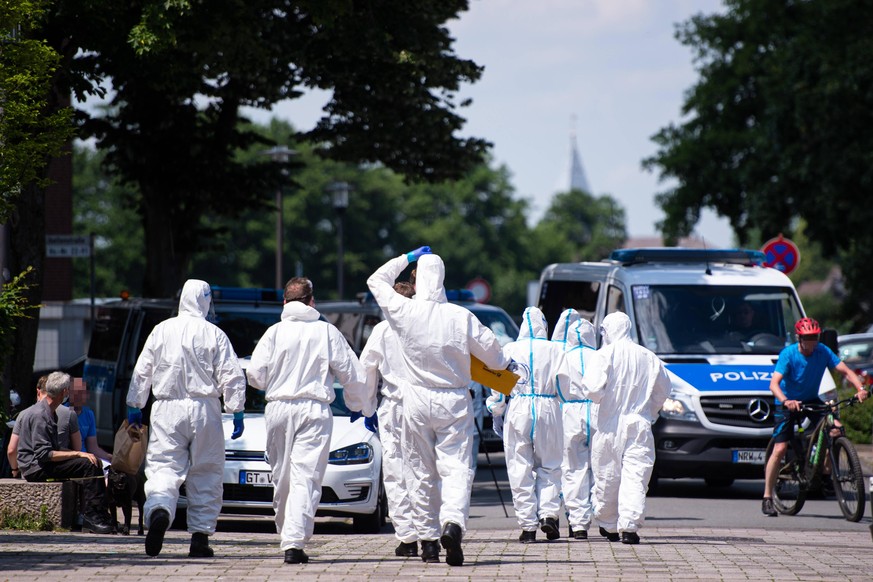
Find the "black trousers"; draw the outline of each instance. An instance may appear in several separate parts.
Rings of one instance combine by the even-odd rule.
[[[109,519],[106,498],[106,488],[102,468],[94,465],[86,458],[74,458],[63,461],[47,463],[45,467],[26,475],[25,479],[30,482],[44,482],[50,479],[84,478],[81,482],[84,500],[83,514],[89,521],[104,522]]]

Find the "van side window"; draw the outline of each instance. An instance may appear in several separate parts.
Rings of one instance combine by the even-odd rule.
[[[596,313],[598,297],[601,285],[600,281],[565,281],[552,280],[543,282],[539,302],[539,306],[550,325],[550,334],[561,314],[565,309],[574,308],[579,312],[580,316],[593,322]]]
[[[621,288],[614,285],[610,285],[607,294],[607,298],[606,315],[617,311],[626,313],[627,311],[625,307],[624,294]]]

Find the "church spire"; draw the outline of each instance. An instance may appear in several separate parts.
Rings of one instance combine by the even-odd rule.
[[[571,117],[570,146],[569,189],[575,189],[584,191],[590,194],[593,194],[588,183],[582,164],[577,145],[576,130],[576,117],[574,113]]]

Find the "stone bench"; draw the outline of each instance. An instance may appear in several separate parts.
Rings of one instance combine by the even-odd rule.
[[[0,514],[4,513],[8,515],[27,515],[36,519],[40,518],[41,507],[46,506],[46,517],[53,527],[70,529],[77,519],[79,500],[79,488],[77,483],[71,481],[55,482],[29,482],[23,479],[0,479]]]

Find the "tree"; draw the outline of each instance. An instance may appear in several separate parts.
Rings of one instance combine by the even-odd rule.
[[[871,195],[873,143],[873,92],[869,91],[873,78],[873,4],[868,0],[810,0],[806,1],[726,0],[726,14],[709,16],[697,15],[677,29],[677,39],[694,49],[700,81],[687,92],[682,112],[688,117],[684,124],[667,126],[653,137],[660,150],[643,162],[645,168],[659,169],[662,179],[674,179],[678,184],[659,194],[657,200],[667,216],[659,226],[666,237],[674,240],[691,232],[705,206],[728,218],[741,244],[745,243],[752,228],[768,237],[782,232],[789,237],[799,218],[805,220],[808,239],[819,244],[826,258],[840,257],[851,295],[847,304],[855,313],[857,322],[870,320],[873,307],[873,272],[866,263],[873,241]]]
[[[50,158],[61,154],[62,147],[72,133],[71,114],[58,94],[52,90],[60,56],[32,32],[45,12],[46,2],[38,0],[11,0],[0,5],[0,224],[4,224],[0,241],[5,246],[6,272],[0,274],[0,316],[0,365],[4,373],[3,389],[0,393],[0,409],[3,409],[10,386],[28,387],[34,356],[38,320],[34,316],[41,299],[42,265],[45,252],[43,187],[47,184],[46,171]]]
[[[354,163],[378,162],[413,179],[439,180],[459,176],[479,162],[487,144],[482,140],[456,136],[464,121],[457,113],[456,93],[461,83],[476,81],[481,67],[454,55],[445,22],[467,8],[467,0],[387,0],[377,3],[354,3],[343,0],[252,1],[195,3],[188,0],[84,3],[56,0],[57,10],[44,28],[52,42],[78,50],[69,65],[72,86],[79,96],[103,90],[111,81],[112,103],[104,116],[83,121],[83,136],[93,136],[113,174],[138,188],[146,248],[144,295],[165,296],[174,293],[186,275],[191,258],[215,236],[214,219],[237,216],[254,207],[266,207],[283,180],[280,166],[268,162],[244,163],[237,152],[267,148],[269,142],[239,123],[242,106],[267,108],[283,99],[298,97],[307,87],[333,91],[323,118],[309,134],[323,156]]]
[[[597,261],[609,256],[612,250],[621,246],[627,238],[624,210],[615,199],[607,195],[596,197],[581,190],[576,189],[554,196],[548,209],[536,228],[541,238],[550,238],[554,241],[552,246],[557,247],[556,256],[546,258],[542,264],[560,261],[566,262],[589,261]]]

